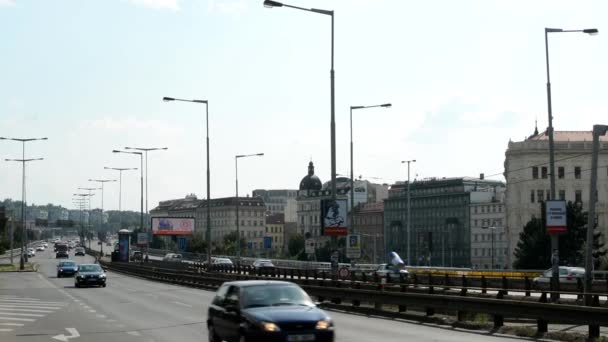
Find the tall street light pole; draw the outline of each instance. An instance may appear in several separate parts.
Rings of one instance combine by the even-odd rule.
[[[122,216],[121,201],[122,195],[121,191],[122,187],[122,172],[124,171],[135,170],[139,170],[136,168],[122,168],[104,167],[104,169],[113,170],[119,171],[119,218],[119,228],[118,230],[122,229]]]
[[[88,207],[88,216],[87,227],[87,231],[88,233],[91,227],[92,229],[92,224],[91,220],[92,214],[90,197],[89,196]],[[77,189],[82,190],[87,190],[90,196],[92,195],[92,191],[99,190],[101,190],[101,188],[88,188],[80,187]],[[89,249],[90,247],[90,238],[89,240]],[[102,197],[103,199],[103,194]],[[80,241],[83,242],[85,241]]]
[[[151,151],[161,150],[165,150],[169,149],[167,147],[155,148],[132,147],[125,147],[125,149],[130,150],[137,150],[141,151],[145,153],[145,203],[146,201],[145,208],[147,214],[148,212],[148,174],[149,176],[148,167],[148,152]]]
[[[239,155],[235,155],[235,173],[236,195],[235,201],[236,203],[235,207],[236,211],[236,225],[237,239],[236,243],[237,257],[240,261],[240,254],[241,250],[240,245],[241,238],[240,233],[239,210],[239,205],[238,182],[238,159],[243,158],[258,156],[263,156],[265,153],[255,153],[257,154]]]
[[[42,140],[48,140],[48,137],[36,138],[14,138],[0,137],[0,140],[10,140],[20,142],[22,143],[22,159],[13,159],[9,161],[18,161],[22,162],[22,208],[21,212],[22,220],[22,234],[25,229],[25,235],[22,235],[22,242],[21,251],[20,266],[20,270],[24,270],[24,258],[26,263],[27,261],[27,255],[24,257],[23,253],[23,241],[25,238],[25,243],[27,247],[27,231],[25,228],[25,213],[26,207],[25,203],[26,199],[25,186],[25,163],[29,161],[39,160],[43,160],[43,158],[33,159],[25,159],[25,144],[26,142]]]
[[[206,173],[207,197],[207,204],[206,209],[207,213],[206,218],[206,238],[208,246],[207,249],[208,250],[207,257],[207,265],[211,265],[211,222],[210,203],[211,199],[210,192],[210,153],[209,124],[209,105],[208,100],[189,100],[170,97],[163,97],[163,101],[168,102],[174,101],[185,102],[197,103],[201,104],[205,104],[206,110],[205,116],[206,126],[206,160],[207,164]]]
[[[25,198],[25,165],[27,162],[43,160],[45,158],[35,158],[33,159],[5,159],[5,161],[13,161],[22,163],[22,205],[21,214],[22,218],[21,243],[20,271],[24,269],[24,263],[28,261],[27,258],[27,254],[24,255],[24,245],[27,246],[28,242],[26,224],[25,209],[26,211]]]
[[[95,194],[91,194],[89,189],[89,193],[84,194],[80,193],[75,193],[72,195],[81,197],[82,199],[83,205],[81,208],[81,243],[83,242],[84,236],[84,219],[82,215],[83,208],[86,208],[86,205],[84,205],[84,201],[88,198],[88,204],[90,208],[90,198]],[[90,224],[90,214],[89,212],[89,216],[88,220]]]
[[[351,225],[351,234],[355,234],[355,228],[354,211],[355,207],[354,202],[354,183],[353,150],[353,129],[352,118],[353,110],[362,109],[381,107],[388,108],[392,107],[390,103],[386,103],[386,104],[366,106],[351,106],[350,109],[350,183],[351,187],[350,191]]]
[[[410,258],[411,254],[410,252],[411,248],[410,244],[411,232],[411,204],[410,171],[410,164],[417,161],[413,159],[411,160],[405,160],[400,163],[407,163],[407,172],[408,176],[407,181],[407,222],[406,233],[407,257],[407,261],[411,266],[411,260]]]
[[[268,0],[265,0],[263,4],[266,8],[280,7],[284,7],[296,9],[304,11],[327,15],[331,17],[331,58],[330,81],[330,91],[331,121],[330,125],[331,139],[331,181],[332,199],[336,200],[336,161],[335,116],[335,83],[334,60],[334,10],[327,10],[311,8],[306,8],[284,4],[280,2]]]
[[[96,182],[101,184],[101,204],[100,225],[100,229],[103,230],[103,225],[104,205],[104,184],[110,182],[116,182],[116,180],[114,179],[89,179],[90,182]]]
[[[144,189],[143,182],[143,152],[135,152],[116,150],[111,151],[114,153],[121,153],[128,154],[139,155],[140,159],[140,168],[141,172],[140,183],[140,231],[144,232],[144,222],[143,224],[144,219],[143,194]]]
[[[598,29],[594,28],[579,30],[566,30],[558,28],[545,28],[545,43],[546,61],[547,83],[548,122],[548,126],[547,131],[549,139],[549,157],[550,161],[549,165],[550,179],[550,199],[555,200],[556,195],[555,172],[554,134],[552,120],[553,120],[552,111],[551,88],[549,62],[549,54],[548,39],[549,33],[584,33],[594,35],[598,33]],[[552,258],[551,297],[555,302],[559,297],[559,242],[557,234],[551,234],[551,249],[554,256]]]

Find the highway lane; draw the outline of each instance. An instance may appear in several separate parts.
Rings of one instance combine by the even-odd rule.
[[[0,274],[0,323],[15,323],[24,325],[0,325],[0,341],[58,341],[51,337],[63,334],[70,336],[73,331],[65,329],[72,328],[81,336],[68,341],[104,342],[113,341],[140,342],[173,341],[203,341],[208,338],[204,323],[207,307],[213,296],[213,292],[159,283],[108,271],[108,286],[104,288],[73,288],[73,278],[56,278],[56,260],[51,250],[37,255],[34,260],[40,264],[39,273],[20,273]],[[512,338],[495,337],[482,333],[463,332],[452,329],[413,323],[334,312],[330,312],[336,323],[337,341],[366,342],[376,340],[381,337],[383,341],[402,341],[406,340],[425,341],[508,341]],[[12,313],[12,318],[26,317],[29,321],[2,320],[3,313]],[[93,261],[91,257],[72,257],[79,263]],[[33,314],[38,316],[16,316],[20,313]],[[16,310],[36,310],[40,312]]]

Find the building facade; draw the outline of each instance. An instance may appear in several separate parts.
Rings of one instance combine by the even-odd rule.
[[[507,182],[506,203],[507,220],[506,227],[509,243],[509,266],[514,262],[514,251],[517,245],[520,233],[528,221],[533,217],[541,217],[541,203],[550,198],[549,146],[547,132],[540,133],[536,130],[533,135],[523,141],[517,142],[510,141],[505,156],[505,178]],[[592,131],[554,131],[556,191],[555,198],[573,202],[581,203],[584,211],[588,210],[592,144]],[[600,137],[600,145],[597,188],[598,200],[596,207],[599,229],[606,235],[608,231],[607,223],[608,205],[608,136]]]
[[[387,252],[396,251],[409,265],[457,267],[469,267],[471,261],[470,257],[471,245],[470,213],[469,208],[470,204],[485,200],[489,196],[482,193],[491,193],[495,187],[504,187],[504,183],[494,181],[472,178],[450,178],[415,181],[410,184],[411,198],[411,222],[409,247],[411,260],[407,260],[407,221],[409,213],[407,203],[407,183],[393,185],[389,193],[389,197],[384,203],[384,218],[385,248]]]
[[[355,209],[351,224],[355,233],[361,235],[361,241],[362,245],[361,250],[362,255],[361,262],[380,263],[384,258],[385,253],[384,244],[384,202],[359,204]]]
[[[285,222],[297,222],[297,210],[296,206],[297,190],[284,189],[274,190],[258,189],[253,191],[252,196],[255,197],[261,197],[265,204],[267,215],[282,214]]]
[[[264,240],[264,248],[267,255],[275,257],[283,254],[286,242],[285,241],[285,223],[284,216],[281,214],[266,215],[266,222],[264,238],[265,240],[269,239],[270,243],[269,244]]]
[[[471,267],[478,269],[502,269],[509,268],[507,262],[508,249],[507,236],[505,228],[506,224],[506,211],[504,203],[505,188],[497,188],[489,200],[484,200],[477,203],[471,203],[470,207],[471,247]]]

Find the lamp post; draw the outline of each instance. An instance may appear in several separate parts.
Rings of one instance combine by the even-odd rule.
[[[355,230],[354,211],[354,178],[353,155],[353,131],[352,118],[353,110],[362,109],[375,108],[379,107],[390,108],[391,104],[387,102],[386,104],[365,106],[351,106],[350,109],[350,179],[351,187],[350,191],[351,209],[351,234],[355,234]]]
[[[122,229],[122,219],[121,200],[122,196],[121,192],[122,186],[122,172],[124,171],[135,170],[139,170],[136,168],[122,168],[104,167],[104,169],[113,170],[119,171],[119,218],[119,230]]]
[[[121,153],[128,154],[139,155],[140,159],[140,168],[141,172],[140,183],[140,229],[143,233],[144,229],[144,222],[143,224],[144,218],[143,197],[143,193],[144,189],[143,184],[143,152],[134,152],[126,151],[114,150],[111,152],[116,153]]]
[[[331,143],[331,181],[332,199],[336,200],[336,154],[335,131],[335,83],[334,60],[334,11],[311,8],[306,8],[284,4],[276,1],[266,0],[263,3],[266,8],[280,7],[284,7],[296,9],[304,11],[327,15],[331,17],[331,58],[330,81],[330,91],[331,121],[330,125]]]
[[[169,149],[167,147],[155,148],[133,147],[125,147],[125,149],[130,150],[136,150],[141,151],[145,153],[145,203],[146,201],[145,208],[147,214],[148,212],[148,173],[149,175],[148,168],[148,152],[151,151],[161,150],[165,150]]]
[[[206,221],[206,238],[208,246],[207,249],[208,250],[207,257],[207,265],[211,265],[211,222],[210,203],[211,199],[210,192],[210,152],[209,125],[209,105],[208,100],[190,100],[168,97],[163,97],[163,101],[169,102],[173,101],[186,102],[205,104],[206,110],[205,114],[206,130],[206,160],[207,164],[206,173],[207,197],[207,205],[206,212],[207,210]]]
[[[236,213],[236,225],[237,239],[236,243],[237,247],[237,259],[241,260],[240,259],[240,233],[239,210],[239,206],[238,183],[238,159],[243,158],[258,156],[263,156],[265,153],[255,153],[257,154],[239,155],[235,155],[235,173],[236,195],[236,207],[235,205]]]
[[[103,231],[103,224],[104,204],[104,184],[110,182],[116,182],[116,180],[114,179],[89,179],[90,182],[94,182],[101,183],[101,206],[100,223],[100,227]]]
[[[547,90],[548,116],[548,126],[547,130],[549,141],[549,154],[550,190],[550,199],[554,200],[556,195],[555,172],[554,132],[552,122],[553,118],[552,113],[551,86],[550,80],[549,57],[548,39],[549,33],[584,33],[594,35],[600,32],[595,28],[576,30],[566,30],[558,28],[545,28],[545,50],[546,54]],[[551,238],[551,249],[556,254],[552,259],[551,297],[555,302],[559,297],[559,253],[559,243],[558,236],[552,233]]]
[[[88,199],[88,204],[90,208],[90,198],[95,194],[91,194],[89,189],[89,193],[84,194],[80,193],[76,193],[72,194],[75,196],[79,196],[82,200],[83,205],[81,208],[81,243],[83,243],[84,235],[84,219],[82,215],[83,208],[86,208],[86,204],[85,206],[84,203],[85,198]],[[90,224],[90,212],[89,215],[88,221]]]
[[[482,229],[490,229],[491,231],[491,269],[494,269],[495,265],[495,261],[494,263],[495,257],[495,251],[494,242],[495,235],[494,233],[496,228],[498,228],[494,226],[491,226],[487,227],[482,227]]]
[[[38,138],[14,138],[0,137],[0,140],[10,140],[20,142],[22,143],[22,159],[6,159],[6,161],[17,161],[22,163],[22,208],[21,212],[22,220],[22,234],[20,266],[20,270],[24,270],[24,257],[27,263],[27,255],[23,256],[24,240],[27,247],[27,231],[25,228],[25,220],[26,216],[25,213],[26,207],[25,203],[26,199],[25,188],[25,163],[30,161],[43,160],[43,158],[31,159],[25,159],[25,144],[26,142],[42,140],[48,140],[48,137]]]
[[[92,216],[91,203],[90,199],[89,197],[88,206],[88,221],[87,228],[88,226],[87,232],[92,227],[91,216]],[[91,192],[95,190],[101,190],[101,188],[86,188],[80,187],[77,189],[82,190],[88,190],[89,195],[90,197],[92,193]],[[89,249],[90,247],[90,238],[89,240]],[[103,199],[103,194],[102,197]]]
[[[411,264],[410,254],[411,246],[410,248],[411,226],[411,204],[410,181],[410,164],[417,161],[414,159],[410,160],[405,160],[400,163],[407,163],[407,175],[408,173],[407,182],[407,224],[406,229],[407,259],[407,263]]]

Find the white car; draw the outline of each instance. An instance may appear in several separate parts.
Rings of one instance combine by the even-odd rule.
[[[585,274],[585,269],[581,267],[577,267],[559,266],[559,283],[564,284],[577,284],[579,279],[584,282]],[[533,279],[533,285],[544,284],[549,284],[552,277],[552,269],[548,269],[541,274],[542,275]]]
[[[380,264],[374,272],[378,277],[383,278],[389,278],[392,280],[400,280],[401,278],[406,279],[410,273],[408,271],[402,268],[397,267],[391,264]]]
[[[221,265],[232,266],[233,264],[233,262],[228,258],[214,257],[216,258],[212,258],[212,265]]]
[[[171,262],[182,262],[182,258],[183,259],[181,254],[172,253],[168,253],[163,257],[162,261]]]
[[[32,257],[36,255],[34,248],[28,248],[27,251],[27,255],[28,257]]]
[[[45,248],[48,248],[48,243],[45,242],[41,245]]]
[[[46,248],[42,245],[40,245],[36,247],[36,251],[44,251],[45,249]]]

